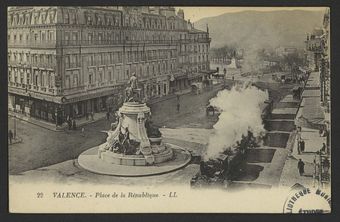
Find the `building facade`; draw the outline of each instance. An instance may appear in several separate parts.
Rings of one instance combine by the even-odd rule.
[[[320,80],[321,102],[327,113],[329,112],[330,108],[330,13],[329,8],[325,13],[323,19],[323,28],[315,28],[311,35],[307,35],[306,44],[306,51],[305,49],[306,57],[306,61],[308,66],[315,71],[320,72]]]
[[[92,112],[98,112],[110,109],[117,109],[122,103],[124,99],[124,90],[128,81],[132,74],[136,74],[143,97],[147,100],[167,95],[189,87],[193,82],[205,80],[212,71],[210,70],[209,55],[210,43],[209,32],[195,29],[191,23],[185,20],[183,9],[176,12],[173,7],[11,7],[8,11],[8,72],[9,110],[23,113],[30,116],[59,124],[63,122],[66,116],[80,117]]]

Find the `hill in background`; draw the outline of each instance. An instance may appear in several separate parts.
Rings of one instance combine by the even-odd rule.
[[[311,33],[315,27],[321,27],[323,18],[324,11],[283,10],[281,11],[264,12],[254,11],[246,11],[234,13],[227,13],[214,17],[203,18],[194,24],[195,28],[206,30],[206,26],[208,23],[210,35],[212,39],[211,46],[213,48],[221,47],[227,45],[234,45],[241,48],[275,48],[279,46],[291,46],[299,48],[304,48],[304,43],[307,33]]]

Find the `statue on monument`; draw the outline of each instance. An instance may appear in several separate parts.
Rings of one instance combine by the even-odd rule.
[[[141,101],[140,94],[140,88],[138,88],[138,80],[135,73],[133,73],[128,82],[129,86],[126,88],[125,93],[125,102],[139,102]]]

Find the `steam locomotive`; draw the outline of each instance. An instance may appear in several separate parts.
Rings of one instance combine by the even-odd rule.
[[[230,148],[221,153],[216,157],[210,159],[206,161],[201,160],[199,164],[200,164],[200,171],[191,179],[190,184],[192,188],[197,188],[209,186],[220,186],[227,187],[231,181],[235,180],[237,177],[243,170],[246,163],[246,154],[248,149],[254,148],[258,146],[260,138],[256,138],[250,130],[247,135],[242,137],[242,138],[236,145],[233,149]]]
[[[210,159],[206,161],[201,160],[199,164],[200,164],[200,171],[191,179],[190,184],[192,188],[196,188],[208,186],[218,186],[227,187],[231,181],[235,180],[239,174],[243,171],[246,161],[247,150],[257,147],[259,145],[259,141],[263,138],[256,138],[250,130],[247,135],[242,137],[242,138],[236,145],[233,150],[229,149],[220,154],[215,158]],[[261,106],[261,116],[263,120],[267,119],[270,115],[273,107],[273,100],[266,100]]]

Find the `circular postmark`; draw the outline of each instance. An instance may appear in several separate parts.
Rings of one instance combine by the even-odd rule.
[[[289,213],[312,214],[322,214],[331,212],[331,195],[327,194],[329,193],[321,189],[317,189],[303,188],[301,189],[296,189],[291,191],[284,204],[283,213]]]

